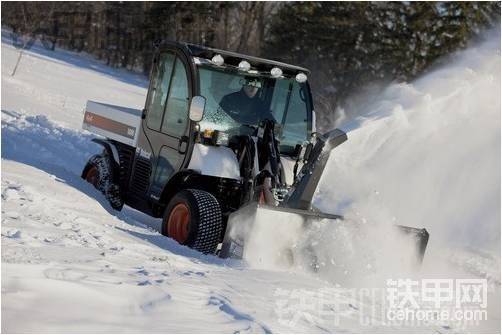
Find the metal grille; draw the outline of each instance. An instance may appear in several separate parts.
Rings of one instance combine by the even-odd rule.
[[[150,161],[140,157],[138,157],[135,164],[133,174],[131,189],[135,194],[141,195],[145,194],[148,188],[149,184],[149,180],[151,172],[151,166]]]

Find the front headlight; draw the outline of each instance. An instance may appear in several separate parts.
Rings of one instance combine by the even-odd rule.
[[[229,135],[226,133],[222,131],[209,129],[205,129],[201,134],[203,144],[228,146],[229,140]]]

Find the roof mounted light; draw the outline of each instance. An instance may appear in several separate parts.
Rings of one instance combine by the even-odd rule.
[[[301,72],[297,74],[295,78],[297,82],[302,83],[306,82],[307,80],[307,75],[305,73]]]
[[[220,54],[216,54],[216,55],[212,57],[211,61],[215,64],[219,66],[223,65],[224,63],[224,59]]]
[[[238,65],[239,70],[244,71],[246,72],[250,70],[251,66],[250,63],[244,60],[242,60]]]
[[[280,68],[276,67],[272,68],[270,72],[272,77],[277,78],[281,77],[283,72],[282,71]]]

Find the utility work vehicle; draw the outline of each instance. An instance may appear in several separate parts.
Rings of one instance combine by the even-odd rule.
[[[142,111],[88,100],[84,114],[83,128],[101,136],[93,140],[104,147],[103,152],[90,158],[81,176],[102,192],[113,208],[120,210],[124,204],[156,217],[163,218],[162,233],[182,244],[204,253],[217,253],[223,257],[242,257],[246,252],[246,243],[255,222],[268,213],[272,213],[275,220],[291,221],[291,224],[308,225],[312,220],[329,219],[335,224],[343,218],[338,215],[323,213],[312,207],[312,200],[331,150],[345,141],[348,136],[338,128],[322,134],[316,132],[312,98],[307,78],[309,71],[304,68],[274,61],[185,43],[163,42],[156,46],[145,107]],[[399,226],[398,230],[414,237],[418,258],[422,259],[428,240],[426,230]],[[265,222],[272,226],[276,222]]]

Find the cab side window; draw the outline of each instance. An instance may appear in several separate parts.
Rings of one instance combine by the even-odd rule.
[[[188,120],[189,95],[188,86],[188,81],[185,67],[182,61],[178,57],[175,62],[174,73],[171,80],[171,85],[165,114],[163,119],[161,131],[164,133],[180,137],[184,135]]]
[[[147,125],[150,129],[159,131],[167,100],[175,58],[174,54],[166,53],[160,55],[157,65],[157,72],[153,81],[148,105],[147,106],[148,111],[146,118]]]
[[[284,119],[283,130],[283,138],[281,138],[281,144],[294,148],[296,144],[300,144],[309,139],[310,135],[309,131],[310,127],[308,117],[308,98],[305,94],[306,90],[302,88],[300,84],[296,82],[293,82],[291,94],[287,111],[286,118]]]

